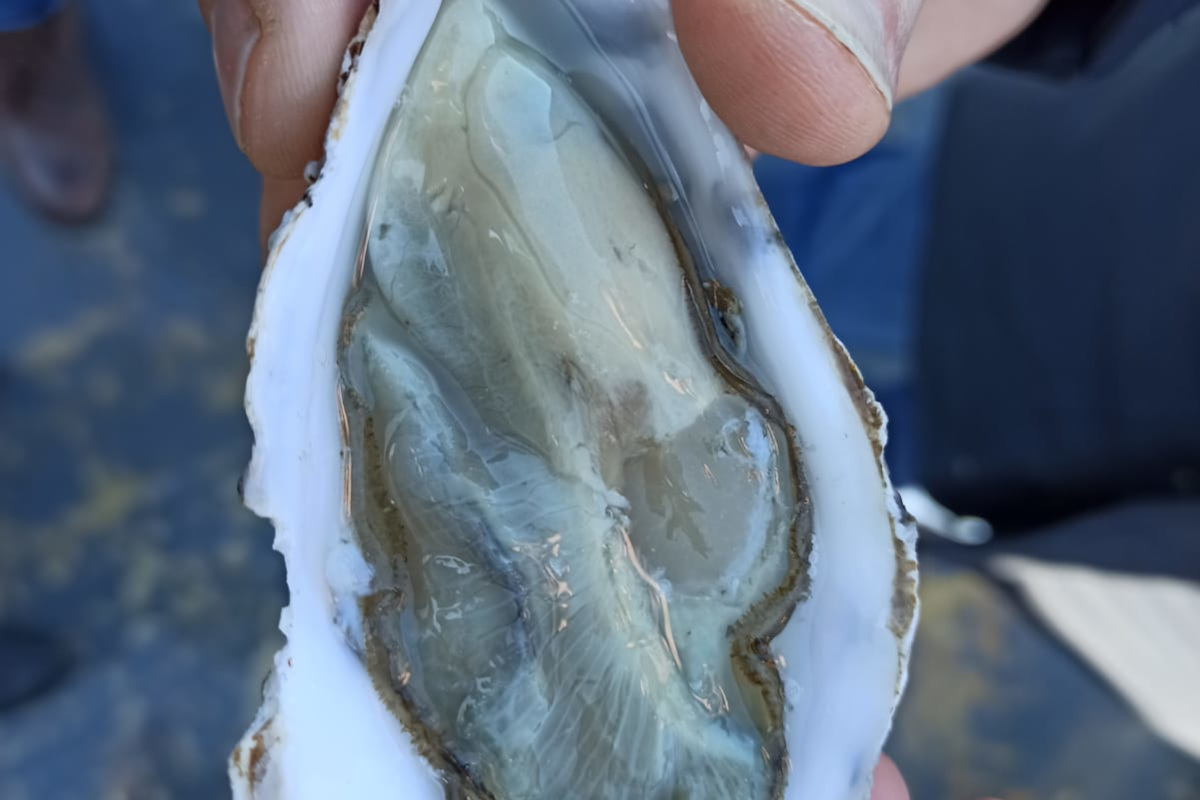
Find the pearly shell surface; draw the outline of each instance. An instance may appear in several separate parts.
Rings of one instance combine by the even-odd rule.
[[[664,2],[543,1],[536,15],[516,3],[498,3],[506,30],[571,79],[593,109],[641,161],[664,212],[703,277],[725,289],[738,305],[733,350],[783,412],[800,455],[811,530],[803,597],[768,645],[786,701],[783,715],[786,765],[780,796],[808,800],[862,800],[902,690],[916,616],[915,530],[897,502],[882,461],[885,418],[839,342],[834,338],[775,229],[741,149],[700,97],[674,42]],[[386,0],[368,15],[349,52],[320,175],[274,236],[250,334],[252,368],[245,399],[256,443],[245,486],[246,505],[275,524],[277,548],[286,559],[290,601],[280,621],[289,643],[277,656],[260,713],[230,760],[235,797],[438,798],[446,792],[446,772],[424,755],[421,739],[392,712],[364,659],[364,599],[374,591],[377,571],[356,534],[347,475],[349,435],[339,363],[347,300],[360,277],[368,247],[365,234],[378,184],[374,174],[393,125],[405,126],[402,97],[442,5],[432,0]]]

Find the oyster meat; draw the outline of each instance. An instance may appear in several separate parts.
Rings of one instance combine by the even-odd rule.
[[[287,565],[290,602],[280,622],[289,643],[278,655],[259,716],[230,761],[235,794],[242,797],[731,798],[863,799],[902,686],[916,609],[913,541],[882,464],[883,415],[827,326],[774,229],[740,149],[699,97],[673,40],[666,3],[599,0],[385,0],[352,45],[320,176],[275,236],[255,313],[247,407],[257,440],[245,487],[248,505],[273,521]]]

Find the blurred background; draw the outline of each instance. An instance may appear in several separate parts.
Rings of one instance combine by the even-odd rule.
[[[755,166],[768,201],[835,330],[851,350],[892,417],[888,463],[922,525],[922,623],[914,650],[910,687],[888,747],[920,800],[998,796],[1013,800],[1200,799],[1200,78],[1200,15],[1184,2],[1161,2],[1105,34],[1054,35],[1050,19],[992,60],[899,107],[889,136],[870,155],[843,167],[817,171],[762,157]],[[54,222],[27,202],[41,184],[12,167],[0,199],[0,722],[0,798],[208,798],[226,796],[225,757],[257,708],[260,683],[281,640],[275,625],[287,592],[269,528],[242,508],[235,488],[251,445],[240,402],[247,364],[244,342],[260,264],[256,230],[259,182],[231,141],[215,82],[207,34],[193,2],[107,0],[82,7],[88,58],[111,122],[117,156],[111,192],[99,216],[84,226]],[[86,169],[62,162],[53,179],[74,190],[63,217],[86,204]],[[14,137],[10,96],[0,126]]]

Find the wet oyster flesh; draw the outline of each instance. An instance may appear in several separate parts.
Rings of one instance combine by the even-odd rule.
[[[770,664],[752,651],[788,616],[799,596],[800,556],[807,539],[800,476],[782,417],[764,392],[732,376],[706,347],[700,285],[690,283],[662,214],[638,171],[563,76],[505,34],[499,22],[468,0],[447,2],[409,81],[410,88],[378,166],[363,281],[352,297],[342,365],[351,438],[354,520],[377,573],[373,593],[365,599],[366,652],[378,684],[432,758],[455,779],[496,797],[764,798],[777,783],[782,761],[782,687]]]
[[[901,685],[915,611],[911,541],[879,460],[882,418],[791,266],[734,143],[698,99],[671,39],[665,5],[576,0],[385,1],[373,35],[356,45],[321,177],[304,207],[277,234],[253,332],[257,345],[247,403],[257,438],[246,501],[275,522],[292,597],[282,625],[289,637],[261,714],[231,763],[235,793],[256,797],[557,798],[862,798]],[[403,88],[393,109],[373,110],[390,86]]]

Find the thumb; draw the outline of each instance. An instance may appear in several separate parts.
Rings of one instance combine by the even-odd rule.
[[[258,171],[274,179],[300,178],[306,163],[320,157],[325,132],[336,97],[336,85],[345,49],[358,27],[370,0],[200,0],[200,7],[213,37],[213,52],[223,98],[236,141]]]
[[[880,138],[887,127],[900,61],[922,0],[672,0],[680,46],[708,102],[744,143],[765,152],[814,165],[837,164],[862,154]]]

